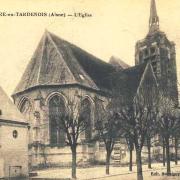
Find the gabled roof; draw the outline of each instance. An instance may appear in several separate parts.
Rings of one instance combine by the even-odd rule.
[[[116,91],[118,92],[116,93],[120,92],[123,96],[128,98],[132,100],[135,96],[137,92],[139,86],[142,78],[145,71],[146,65],[146,63],[129,68],[128,68],[124,70],[119,70],[119,71],[114,73],[109,76],[106,82],[107,82],[106,87]]]
[[[112,56],[109,61],[109,63],[117,68],[122,69],[126,69],[131,67],[119,58],[114,56]]]
[[[0,117],[0,121],[8,122],[21,123],[26,123],[26,122],[23,116],[19,111],[17,108],[10,99],[1,87],[0,88],[0,112],[1,110]]]
[[[104,77],[109,75],[110,73],[114,72],[115,68],[111,65],[97,58],[76,46],[62,39],[51,33],[46,31],[43,36],[35,52],[24,73],[20,81],[13,94],[15,94],[39,85],[52,85],[75,84],[80,84],[87,87],[97,90],[99,90],[105,86],[103,81]]]

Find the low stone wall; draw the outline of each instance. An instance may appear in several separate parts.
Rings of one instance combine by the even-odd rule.
[[[37,155],[33,154],[31,156],[33,170],[35,168],[42,169],[46,167],[70,167],[71,165],[72,159],[72,155],[71,150],[69,146],[64,146],[66,147],[46,147],[44,153],[40,152]],[[104,146],[98,142],[94,143],[96,144],[89,144],[79,145],[77,148],[77,166],[86,167],[92,165],[104,165],[106,160],[106,151]],[[127,145],[123,144],[121,144],[119,150],[118,148],[119,154],[115,154],[115,148],[111,156],[111,164],[113,165],[124,166],[129,164],[130,153],[129,152]],[[152,161],[161,162],[160,156],[162,156],[162,148],[158,147],[152,147],[151,150]],[[142,161],[143,163],[147,163],[148,159],[148,151],[146,146],[145,145],[142,151]],[[132,161],[134,165],[136,162],[136,153],[134,149],[132,156],[133,156]],[[120,160],[116,161],[118,157],[119,159]],[[156,157],[158,154],[158,158]]]
[[[38,153],[33,152],[31,153],[30,154],[30,161],[31,167],[44,167],[42,166],[54,167],[59,166],[64,167],[71,166],[72,159],[72,155],[71,150],[69,146],[61,147],[49,147],[47,146],[44,151],[38,151]],[[91,161],[99,156],[95,153],[96,149],[94,145],[91,145],[85,144],[83,145],[79,145],[77,148],[77,165],[82,166],[88,165],[86,164]]]

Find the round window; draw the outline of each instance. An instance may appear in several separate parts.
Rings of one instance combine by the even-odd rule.
[[[14,130],[13,133],[13,138],[17,138],[18,134],[17,130]]]

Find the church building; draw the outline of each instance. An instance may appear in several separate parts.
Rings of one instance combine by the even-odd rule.
[[[137,42],[135,52],[135,67],[130,67],[125,63],[112,57],[109,63],[106,62],[92,55],[78,47],[57,36],[50,32],[46,31],[42,37],[23,75],[12,96],[15,104],[21,112],[26,118],[31,127],[29,131],[29,162],[32,167],[44,164],[56,165],[57,164],[68,164],[71,160],[71,153],[70,149],[65,142],[66,138],[64,132],[58,128],[54,120],[56,115],[55,113],[57,108],[62,112],[68,103],[68,99],[73,97],[82,99],[82,104],[89,109],[86,115],[88,117],[89,127],[86,131],[80,138],[79,146],[77,151],[78,155],[77,163],[81,163],[85,160],[99,160],[105,153],[100,142],[87,143],[86,139],[89,140],[96,134],[95,127],[96,116],[95,112],[96,106],[95,100],[99,99],[106,107],[111,89],[109,80],[112,75],[119,77],[117,83],[122,84],[126,84],[126,86],[132,93],[132,97],[136,95],[140,86],[147,77],[151,77],[161,88],[166,89],[169,96],[177,102],[177,82],[175,50],[175,44],[167,39],[165,33],[161,32],[159,28],[159,18],[157,14],[155,0],[151,0],[151,6],[149,24],[149,31],[145,39]],[[114,153],[114,159],[118,157],[121,162],[126,159],[127,146],[120,146],[116,145],[119,153]]]

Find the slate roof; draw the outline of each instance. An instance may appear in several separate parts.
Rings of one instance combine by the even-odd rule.
[[[13,94],[15,94],[36,86],[43,85],[52,85],[75,84],[79,84],[96,90],[100,90],[104,88],[104,78],[115,71],[115,69],[112,65],[105,62],[88,53],[80,48],[66,41],[51,33],[46,31],[43,36],[36,50],[25,71],[22,77]],[[61,74],[63,70],[62,68],[63,66],[66,70],[69,78],[62,79]],[[47,71],[49,65],[48,73]]]
[[[122,69],[126,69],[131,67],[119,58],[114,56],[112,56],[109,61],[109,63],[117,68]]]
[[[123,96],[132,100],[136,94],[142,78],[144,72],[147,65],[148,64],[144,63],[142,64],[128,68],[123,70],[119,70],[118,72],[112,73],[108,78],[107,76],[106,83],[107,81],[106,88],[108,88],[117,90],[122,94],[120,95],[125,95]]]
[[[10,122],[9,121],[15,122],[26,123],[26,122],[23,116],[19,111],[17,108],[10,99],[1,87],[0,88],[0,108],[1,112],[0,117],[0,121]]]

